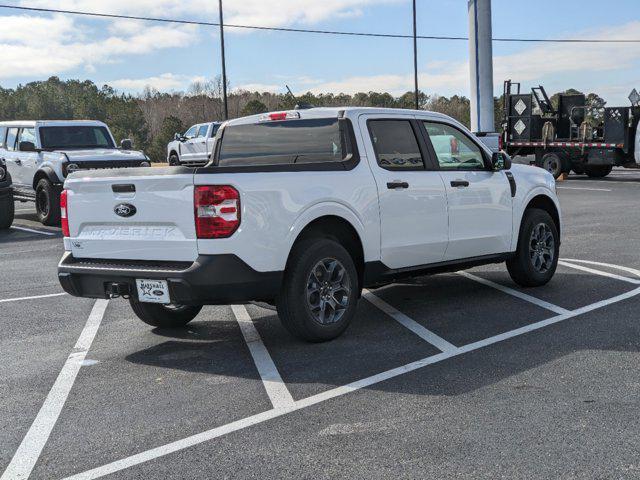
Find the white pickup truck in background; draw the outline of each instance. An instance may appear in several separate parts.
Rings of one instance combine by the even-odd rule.
[[[27,201],[35,201],[36,211],[39,221],[45,225],[58,225],[60,221],[59,197],[66,175],[79,170],[132,167],[150,167],[150,161],[142,151],[132,151],[131,140],[122,140],[120,149],[116,147],[115,141],[107,125],[98,121],[48,121],[22,121],[0,122],[0,158],[6,162],[6,167],[13,180],[13,192],[16,200]]]
[[[275,302],[282,324],[296,337],[310,341],[324,341],[340,335],[350,324],[362,289],[390,283],[402,277],[458,270],[488,263],[506,262],[511,278],[523,287],[545,285],[555,273],[560,246],[561,216],[553,176],[541,169],[513,164],[506,155],[490,151],[459,123],[444,115],[422,111],[356,108],[315,108],[306,110],[278,112],[228,121],[220,128],[212,165],[205,168],[170,167],[161,169],[107,170],[71,175],[65,183],[62,202],[65,253],[58,268],[60,284],[71,295],[94,298],[127,298],[138,317],[152,326],[183,327],[198,314],[203,305],[253,301]]]
[[[208,122],[210,123],[196,124],[191,127],[183,134],[176,133],[174,140],[167,145],[167,160],[170,166],[175,166],[182,165],[195,167],[196,166],[204,166],[209,160],[212,153],[216,134],[221,124],[218,122]]]

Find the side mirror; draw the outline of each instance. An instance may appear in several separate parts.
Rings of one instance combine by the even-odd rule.
[[[36,147],[34,143],[33,142],[25,141],[21,141],[19,144],[19,151],[26,152],[36,152]]]
[[[133,148],[133,144],[131,139],[123,139],[121,142],[121,149],[124,150],[130,150]]]
[[[177,141],[181,141],[182,139],[182,137],[180,133],[175,133],[174,136],[174,140]]]
[[[511,159],[506,153],[502,152],[494,152],[492,155],[491,163],[494,171],[507,170],[511,169],[512,163]]]

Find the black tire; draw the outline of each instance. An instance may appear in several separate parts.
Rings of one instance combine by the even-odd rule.
[[[161,328],[183,328],[198,315],[203,306],[162,305],[164,304],[144,303],[131,298],[130,303],[131,307],[140,320],[149,325]]]
[[[178,166],[180,165],[180,161],[178,155],[174,153],[172,153],[169,158],[169,165],[172,166]]]
[[[0,200],[0,229],[6,229],[10,228],[13,222],[15,213],[15,209],[13,193],[9,193],[9,195],[1,199]]]
[[[533,208],[525,211],[520,230],[517,250],[515,256],[506,262],[508,271],[513,281],[523,287],[535,287],[544,285],[549,282],[555,273],[559,255],[559,236],[557,226],[549,214],[543,210]],[[553,245],[542,244],[533,238],[539,236],[541,224],[545,226],[545,232],[551,233]],[[548,255],[541,252],[548,250]],[[539,263],[542,268],[537,268]]]
[[[295,246],[288,262],[281,291],[276,302],[277,311],[282,324],[294,337],[311,342],[321,342],[331,340],[341,335],[349,326],[356,312],[359,289],[358,275],[353,259],[345,248],[336,241],[325,238],[316,238],[300,242]],[[313,304],[317,299],[319,312],[315,313]],[[333,274],[341,274],[341,280],[337,280]],[[336,265],[332,268],[326,269],[326,265]],[[308,293],[315,289],[318,293]]]
[[[607,176],[607,175],[611,173],[613,167],[610,165],[585,165],[585,171],[588,176],[592,178],[603,178]]]
[[[541,163],[541,167],[548,171],[557,179],[564,171],[562,159],[561,160],[560,156],[554,153],[546,153],[542,158]]]
[[[37,183],[36,190],[36,211],[39,221],[46,226],[59,226],[61,221],[60,202],[60,189],[56,187],[47,179],[42,179]]]

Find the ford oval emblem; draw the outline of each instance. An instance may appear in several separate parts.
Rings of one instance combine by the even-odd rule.
[[[126,204],[124,203],[115,206],[114,211],[116,215],[126,218],[130,217],[136,214],[137,210],[135,206],[130,204]]]

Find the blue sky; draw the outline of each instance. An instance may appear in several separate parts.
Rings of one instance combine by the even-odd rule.
[[[0,9],[0,45],[4,57],[0,83],[4,88],[54,75],[64,78],[90,79],[99,84],[108,83],[123,91],[137,93],[147,84],[160,90],[185,90],[193,80],[210,79],[220,73],[218,31],[213,28],[114,20],[99,20],[72,16],[31,13]],[[412,46],[410,40],[346,37],[227,29],[227,70],[232,88],[282,91],[287,83],[295,92],[312,91],[348,92],[376,90],[399,94],[412,88]],[[505,76],[521,81],[527,86],[543,83],[550,91],[572,88],[598,92],[611,104],[627,104],[626,96],[633,87],[640,88],[640,45],[540,44],[494,42],[494,77],[497,95]],[[524,0],[493,0],[493,37],[556,37],[640,38],[640,11],[637,0],[553,0],[528,1]],[[411,0],[224,0],[227,23],[411,34]],[[22,0],[13,4],[112,13],[217,21],[216,0]],[[468,94],[468,47],[465,41],[424,41],[419,41],[419,65],[421,88],[430,94]],[[420,34],[467,36],[467,0],[418,0],[418,28]]]

